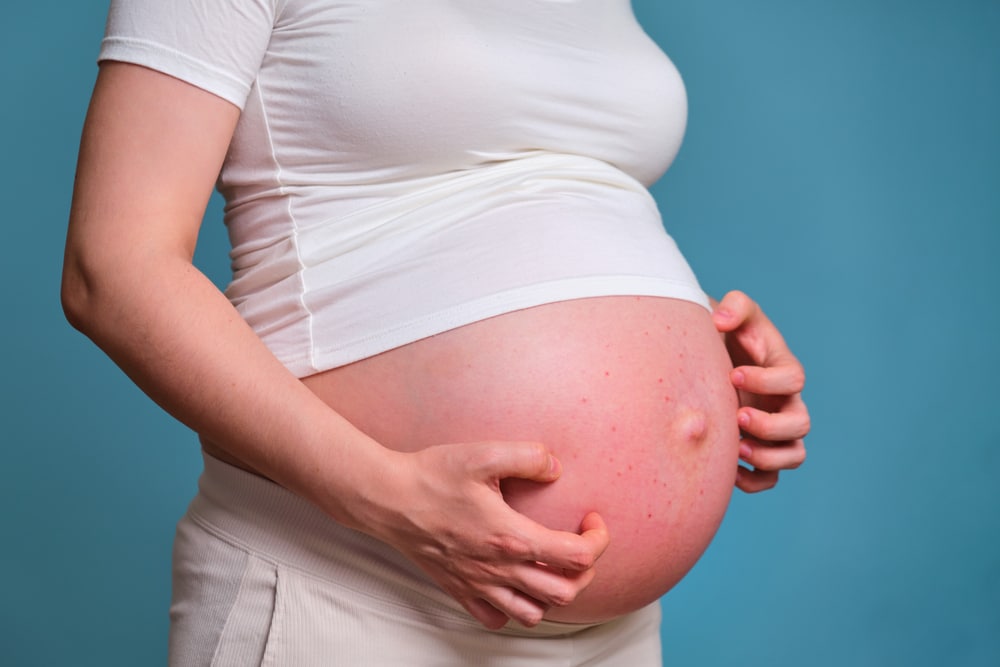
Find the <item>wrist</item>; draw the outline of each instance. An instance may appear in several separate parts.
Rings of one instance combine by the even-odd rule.
[[[309,424],[292,433],[286,432],[282,435],[295,443],[295,449],[286,453],[275,452],[264,472],[278,483],[304,498],[343,526],[370,534],[386,512],[385,504],[394,497],[402,455],[385,447],[356,428],[322,403],[322,410],[311,419],[299,420],[297,424]]]

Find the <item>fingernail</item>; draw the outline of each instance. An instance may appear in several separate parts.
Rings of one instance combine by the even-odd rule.
[[[740,458],[747,460],[752,456],[753,450],[749,445],[745,443],[741,443],[739,447]]]
[[[558,459],[550,454],[549,459],[549,474],[554,476],[558,476],[561,472],[561,465]]]
[[[738,423],[741,428],[745,428],[749,426],[750,422],[750,418],[749,414],[745,412],[741,412],[738,416]]]
[[[745,376],[743,372],[737,370],[732,372],[732,381],[734,385],[738,387],[743,385],[745,380]]]
[[[716,315],[724,319],[730,319],[734,316],[731,311],[725,308],[720,308],[715,311]]]

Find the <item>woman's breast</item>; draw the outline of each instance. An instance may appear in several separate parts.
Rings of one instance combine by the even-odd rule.
[[[436,444],[501,440],[544,441],[563,464],[562,478],[548,485],[508,479],[503,486],[505,498],[514,508],[552,528],[576,531],[586,512],[597,511],[607,520],[612,544],[598,563],[597,578],[570,607],[551,611],[547,618],[573,622],[601,620],[635,610],[667,592],[701,556],[718,527],[733,489],[738,453],[735,393],[728,380],[729,359],[705,309],[691,302],[664,298],[623,296],[579,299],[517,311],[462,327],[305,380],[308,386],[353,423],[386,446],[411,451]]]
[[[287,3],[269,44],[255,84],[260,95],[251,95],[223,173],[223,185],[241,191],[273,186],[274,178],[262,178],[280,161],[283,184],[354,185],[468,169],[502,156],[538,150],[585,155],[611,163],[647,184],[656,180],[677,154],[686,125],[687,99],[678,71],[636,21],[628,0],[592,0],[569,2],[510,2],[502,0],[407,2],[367,0],[330,3]]]

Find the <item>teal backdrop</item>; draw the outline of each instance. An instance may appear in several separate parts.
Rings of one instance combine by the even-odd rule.
[[[807,397],[814,420],[807,464],[766,494],[737,496],[715,542],[687,579],[664,599],[664,661],[666,665],[948,666],[1000,664],[1000,366],[997,293],[1000,283],[1000,3],[995,0],[786,0],[635,1],[639,19],[675,61],[689,85],[690,119],[687,140],[674,167],[654,190],[670,229],[711,294],[741,287],[764,305],[808,369]],[[3,418],[0,496],[4,583],[0,611],[0,662],[10,666],[155,665],[165,661],[171,532],[194,490],[201,463],[194,435],[152,405],[94,346],[64,323],[57,290],[78,139],[93,78],[107,0],[8,3],[0,44],[3,234],[0,399]],[[217,200],[210,207],[197,257],[200,266],[220,285],[227,279],[226,243]]]

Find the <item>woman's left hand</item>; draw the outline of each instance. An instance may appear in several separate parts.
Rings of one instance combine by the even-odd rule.
[[[739,467],[735,485],[745,492],[756,492],[773,488],[777,482],[779,471],[797,468],[805,461],[806,453],[803,439],[810,430],[810,416],[801,395],[805,379],[804,369],[788,347],[779,331],[755,302],[742,292],[732,291],[714,306],[713,318],[717,329],[722,333],[734,366],[730,379],[738,392],[740,406],[737,417],[741,432],[740,458],[754,468]]]

